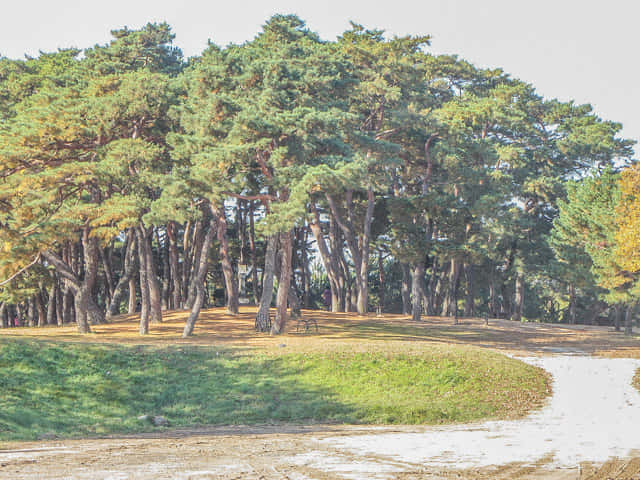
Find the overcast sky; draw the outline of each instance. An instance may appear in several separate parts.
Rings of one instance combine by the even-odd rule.
[[[502,67],[513,76],[533,84],[543,96],[592,104],[603,118],[624,123],[624,137],[640,140],[640,67],[638,61],[638,48],[640,44],[640,0],[413,0],[395,0],[384,2],[366,0],[318,0],[311,2],[300,0],[207,0],[1,0],[0,31],[0,54],[13,58],[71,46],[83,48],[110,40],[109,30],[125,26],[136,29],[149,21],[168,21],[176,34],[175,42],[188,57],[200,53],[209,39],[220,45],[239,43],[254,37],[266,19],[274,13],[295,13],[305,20],[310,28],[326,39],[333,39],[348,27],[349,19],[369,27],[383,28],[390,34],[429,34],[433,36],[431,51],[435,53],[455,53],[481,67]]]

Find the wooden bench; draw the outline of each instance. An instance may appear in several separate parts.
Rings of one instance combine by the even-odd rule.
[[[300,316],[297,320],[296,332],[298,332],[301,324],[303,324],[305,328],[304,331],[307,332],[310,330],[312,324],[315,325],[315,329],[317,333],[318,331],[318,325],[316,319],[312,317],[304,317]]]

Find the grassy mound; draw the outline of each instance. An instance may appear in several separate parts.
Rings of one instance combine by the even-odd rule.
[[[137,419],[141,414],[162,415],[174,426],[226,424],[302,423],[325,422],[389,424],[435,424],[517,416],[540,404],[549,392],[549,380],[542,370],[498,354],[471,348],[454,346],[428,347],[417,353],[372,352],[368,353],[330,352],[318,353],[252,352],[188,346],[154,347],[77,344],[19,340],[6,340],[0,344],[0,440],[34,439],[42,436],[79,437],[112,433],[142,432],[158,428]]]

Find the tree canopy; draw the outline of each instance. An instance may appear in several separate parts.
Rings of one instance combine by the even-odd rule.
[[[201,307],[223,302],[234,315],[242,301],[261,304],[255,328],[280,334],[285,328],[289,308],[320,306],[365,314],[376,308],[420,315],[487,315],[517,320],[592,321],[638,299],[640,263],[640,171],[631,158],[633,142],[620,137],[621,124],[599,118],[590,106],[543,98],[533,86],[498,69],[481,69],[456,56],[429,54],[430,36],[388,37],[383,31],[354,24],[334,41],[323,40],[295,15],[275,15],[251,42],[223,47],[211,43],[201,55],[184,61],[169,26],[163,23],[112,31],[113,41],[81,50],[65,49],[22,60],[0,58],[0,312],[5,327],[16,317],[34,324],[76,322],[81,333],[121,312],[140,312],[140,332],[145,335],[166,309],[191,309],[184,335],[192,335]],[[276,315],[268,317],[275,290]]]

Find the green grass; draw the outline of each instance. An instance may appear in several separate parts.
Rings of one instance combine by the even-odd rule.
[[[345,352],[273,354],[178,346],[169,348],[57,343],[37,341],[7,340],[0,343],[0,441],[37,439],[42,436],[79,437],[149,431],[159,428],[136,419],[143,414],[164,415],[173,427],[224,424],[307,423],[326,422],[392,424],[431,424],[469,421],[520,414],[539,403],[548,393],[548,379],[541,370],[498,354],[464,347],[426,347],[418,353],[351,353]]]

